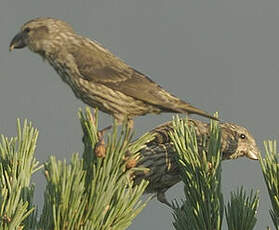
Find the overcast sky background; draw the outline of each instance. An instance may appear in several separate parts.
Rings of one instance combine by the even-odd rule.
[[[82,152],[81,132],[77,112],[80,107],[85,108],[84,104],[76,99],[68,86],[64,84],[54,70],[38,56],[25,49],[9,53],[8,48],[10,41],[24,22],[35,17],[44,16],[60,18],[71,24],[76,31],[100,42],[115,54],[140,71],[149,75],[152,79],[177,96],[210,113],[219,112],[221,119],[245,126],[254,135],[261,150],[263,150],[263,139],[278,139],[279,125],[278,119],[279,53],[278,39],[279,0],[171,0],[51,0],[0,0],[0,67],[1,71],[0,86],[0,103],[1,107],[0,124],[0,133],[10,136],[16,135],[16,118],[28,118],[40,132],[36,157],[42,162],[46,161],[51,154],[55,154],[59,159],[69,158],[73,152]],[[256,229],[263,229],[268,225],[273,226],[268,212],[270,205],[262,174],[258,162],[245,159],[231,161],[223,162],[222,188],[226,198],[242,184],[248,192],[252,188],[259,191],[261,198]],[[172,216],[169,209],[154,199],[149,204],[135,220],[129,230],[154,229],[172,229]],[[139,135],[161,123],[171,119],[171,113],[162,115],[149,115],[135,119],[135,127]],[[36,185],[36,202],[40,203],[43,198],[42,189],[44,184],[42,173],[37,173],[34,178]],[[166,193],[169,199],[182,198],[182,186],[178,185]],[[101,126],[107,126],[112,121],[109,116],[101,114]]]

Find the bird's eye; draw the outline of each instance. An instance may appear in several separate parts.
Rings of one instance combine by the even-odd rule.
[[[240,134],[240,138],[243,139],[247,138],[246,137],[246,135],[244,134]]]
[[[31,29],[28,27],[27,26],[24,30],[24,32],[25,32],[29,33]]]

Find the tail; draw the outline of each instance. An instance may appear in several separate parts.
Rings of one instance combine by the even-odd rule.
[[[182,113],[191,114],[195,114],[205,117],[218,121],[219,121],[219,119],[215,117],[214,116],[209,114],[206,112],[202,111],[202,110],[195,107],[185,102],[180,106],[181,107],[177,109],[177,112]]]

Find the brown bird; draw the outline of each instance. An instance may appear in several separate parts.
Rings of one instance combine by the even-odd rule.
[[[157,193],[157,199],[161,202],[171,206],[165,197],[165,192],[171,187],[181,181],[179,171],[179,167],[175,160],[176,152],[170,140],[169,133],[172,129],[172,123],[168,122],[156,128],[151,132],[155,133],[155,138],[148,143],[145,148],[140,151],[141,158],[138,162],[136,167],[143,167],[148,169],[145,171],[136,171],[133,176],[136,185],[143,179],[150,181],[145,192],[148,193]],[[257,160],[260,153],[255,141],[253,137],[246,128],[232,123],[220,123],[221,133],[221,149],[222,159],[235,159],[239,157],[245,156],[250,159]],[[194,127],[196,132],[198,145],[202,148],[202,139],[205,135],[209,137],[210,125],[201,121],[192,119],[188,122]]]
[[[216,118],[197,108],[183,101],[169,93],[145,75],[131,67],[96,42],[75,33],[71,26],[60,20],[49,18],[37,18],[27,22],[22,26],[20,31],[12,40],[10,44],[10,50],[27,47],[32,51],[40,55],[50,63],[60,76],[72,89],[76,97],[81,99],[85,103],[93,107],[97,107],[102,111],[111,114],[120,123],[125,119],[131,120],[136,116],[144,115],[148,113],[156,113],[167,112],[196,114],[217,120]]]

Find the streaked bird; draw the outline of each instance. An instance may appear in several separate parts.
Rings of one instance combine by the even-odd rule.
[[[175,155],[177,154],[169,137],[169,133],[172,129],[172,123],[169,122],[156,128],[151,132],[155,132],[155,138],[147,144],[145,148],[140,151],[141,157],[136,167],[143,167],[149,169],[145,171],[136,171],[133,176],[136,184],[137,184],[143,179],[150,181],[145,192],[148,193],[156,193],[159,201],[168,205],[170,205],[165,196],[165,192],[171,187],[181,181],[179,171],[179,167],[175,160]],[[254,138],[246,128],[232,123],[220,123],[221,133],[221,149],[222,159],[235,159],[244,156],[250,159],[257,160],[260,153]],[[210,126],[209,124],[198,120],[189,119],[189,122],[195,129],[197,137],[198,146],[202,147],[202,141],[204,136],[209,136]]]
[[[37,18],[27,22],[21,27],[20,31],[12,40],[10,44],[10,51],[27,47],[32,51],[40,55],[50,63],[60,76],[72,89],[76,97],[92,107],[97,107],[102,111],[112,115],[120,123],[126,119],[131,120],[135,117],[149,113],[157,113],[166,112],[196,114],[217,120],[216,118],[180,99],[169,93],[145,75],[131,67],[96,42],[75,33],[71,26],[61,20],[50,18]]]

